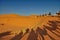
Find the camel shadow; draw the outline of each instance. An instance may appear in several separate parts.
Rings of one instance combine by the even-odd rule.
[[[13,40],[21,40],[21,38],[29,32],[29,29],[27,28],[25,33],[23,34],[22,30],[20,33],[16,35],[12,38],[10,39]]]
[[[59,22],[60,24],[60,21],[49,21],[49,23],[48,23],[51,27],[50,28],[51,30],[55,30],[56,32],[60,33],[60,32],[59,32],[55,29],[59,29],[60,30],[57,26],[58,24]]]
[[[49,21],[49,23],[48,23],[50,26],[51,27],[44,25],[43,26],[54,34],[59,37],[60,37],[60,35],[59,35],[55,33],[56,32],[57,32],[60,33],[60,32],[55,29],[59,29],[57,26],[57,25],[56,21]],[[53,31],[54,31],[55,31],[54,33]]]
[[[31,31],[27,39],[28,40],[38,40],[37,38],[38,36],[36,32],[35,34],[35,32],[32,28]]]
[[[60,21],[55,21],[58,23],[60,23]]]
[[[13,40],[20,40],[23,36],[23,32],[21,31],[20,33],[16,35],[12,38],[10,39]]]
[[[0,38],[5,37],[3,36],[11,35],[11,31],[7,31],[7,32],[0,33]]]
[[[57,23],[60,23],[59,21],[49,21],[48,25],[50,25],[52,30],[60,29],[57,27]]]
[[[51,39],[52,40],[56,40],[48,34],[46,29],[45,28],[41,29],[42,28],[37,27],[36,32],[42,37],[39,39],[45,40],[44,37],[46,35],[48,35]]]

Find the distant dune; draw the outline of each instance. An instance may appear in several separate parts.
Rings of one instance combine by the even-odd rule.
[[[21,40],[60,40],[60,16],[57,16],[55,15],[55,16],[51,16],[50,14],[49,16],[39,16],[39,15],[21,16],[21,15],[17,15],[17,14],[2,14],[0,15],[0,38],[1,40],[20,40],[21,39]],[[11,31],[11,33],[9,35],[9,32],[6,31]],[[6,33],[4,33],[5,31]],[[6,34],[6,33],[8,33]],[[20,33],[21,32],[21,33]],[[6,35],[5,34],[6,34]],[[7,34],[8,34],[8,35]],[[10,35],[11,34],[11,35]],[[3,35],[3,36],[2,35]],[[7,35],[7,36],[6,35]]]

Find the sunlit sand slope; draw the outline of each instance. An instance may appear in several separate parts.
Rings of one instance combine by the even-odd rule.
[[[21,16],[20,14],[20,16],[16,14],[7,14],[3,15],[0,15],[0,40],[60,40],[60,16],[39,16],[35,15],[25,16]]]

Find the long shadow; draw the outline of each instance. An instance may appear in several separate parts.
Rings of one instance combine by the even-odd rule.
[[[0,33],[0,38],[5,37],[3,36],[11,35],[11,31],[7,31],[7,32]]]
[[[45,30],[43,30],[46,36],[47,34],[49,36],[51,40],[56,40],[48,34],[46,28],[43,29]]]
[[[51,40],[56,40],[48,34],[46,28],[44,28],[46,35],[48,35],[49,36]]]
[[[55,21],[58,23],[60,23],[60,21]]]
[[[27,28],[25,33],[24,34],[25,36],[28,32],[29,34],[29,29]]]
[[[11,40],[20,40],[23,36],[23,32],[21,31],[20,33],[14,36]]]
[[[56,21],[55,20],[56,24],[60,24],[60,21]],[[60,27],[60,25],[57,26]],[[60,31],[60,28],[58,28],[59,29]]]
[[[54,30],[59,33],[56,29],[59,29],[60,30],[57,26],[58,23],[60,23],[58,20],[58,22],[56,21],[49,21],[49,23],[47,23],[51,26],[50,29],[53,30]]]
[[[60,33],[60,32],[56,30],[57,33]]]
[[[60,35],[59,35],[52,31],[55,31],[53,30],[54,28],[53,29],[50,27],[44,25],[44,27],[50,31],[57,36],[60,37]]]
[[[57,23],[54,21],[49,21],[48,25],[49,24],[51,26],[51,30],[56,30],[57,28]]]
[[[38,36],[32,28],[31,31],[27,39],[28,40],[39,40],[37,38]]]
[[[48,34],[46,29],[45,28],[41,29],[38,27],[37,27],[36,31],[39,33],[42,39],[42,40],[46,40],[44,38],[45,35],[48,35],[51,39],[52,40],[56,40]]]
[[[22,39],[28,32],[29,34],[29,29],[27,27],[25,34],[24,32]]]
[[[48,34],[47,33],[48,37],[50,37],[51,40],[57,40],[55,39]]]
[[[37,26],[36,32],[41,36],[40,40],[42,37],[42,40],[44,40],[44,34],[43,30],[38,27]],[[45,32],[45,34],[46,34],[46,33]]]

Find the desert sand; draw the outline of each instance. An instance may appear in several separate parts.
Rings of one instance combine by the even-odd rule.
[[[23,16],[15,14],[3,14],[1,15],[0,16],[0,40],[60,40],[60,16],[54,15],[56,16],[50,16],[52,15],[45,16],[35,15]]]

